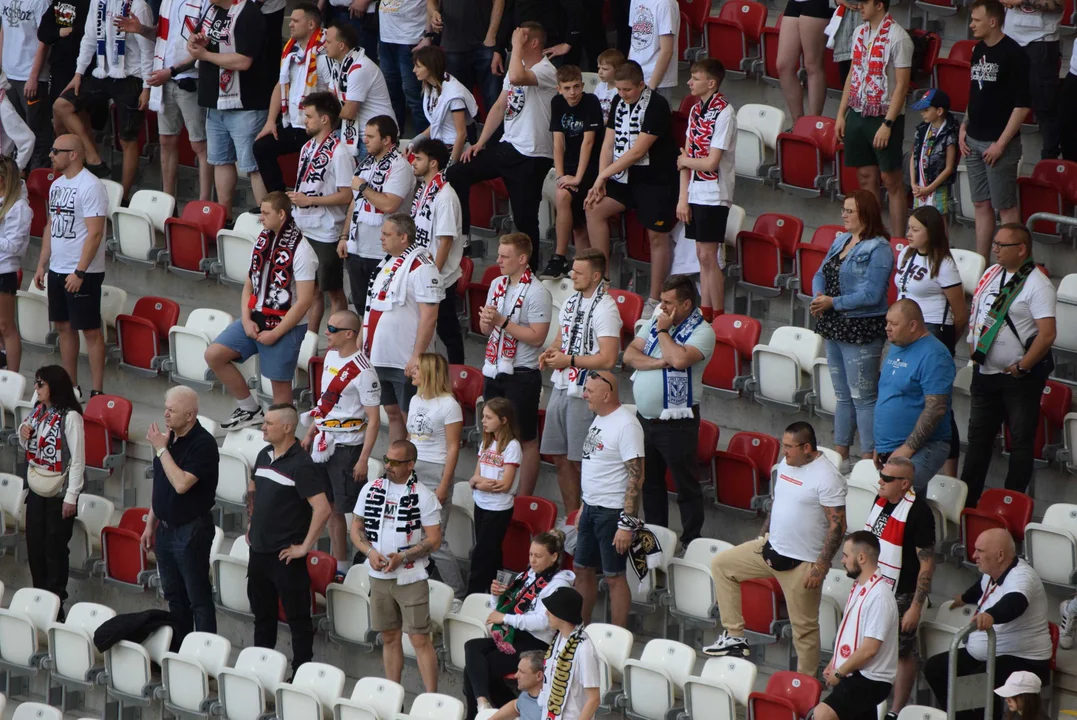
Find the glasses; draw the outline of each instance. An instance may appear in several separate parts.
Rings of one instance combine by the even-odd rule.
[[[852,209],[843,207],[841,210],[841,214],[844,215],[849,215],[857,213],[855,208]]]
[[[414,461],[411,460],[400,460],[392,459],[387,456],[383,456],[383,464],[387,467],[396,467],[408,464],[409,463]]]
[[[613,389],[612,383],[598,372],[593,370],[589,370],[587,374],[587,379],[597,379],[602,381],[608,385],[611,391],[615,390]]]
[[[1015,247],[1024,245],[1024,243],[1001,243],[997,241],[992,241],[992,247],[998,248],[1002,248]]]
[[[790,444],[782,443],[782,448],[786,450],[792,450],[803,446],[809,443],[798,443]]]
[[[334,334],[345,331],[357,332],[358,331],[352,328],[332,326],[331,324],[327,324],[326,329],[329,334]]]
[[[884,473],[880,473],[879,477],[884,483],[899,482],[905,480],[909,480],[909,478],[905,478],[891,475],[888,475]]]
[[[67,149],[52,147],[49,152],[50,155],[57,155],[61,153],[69,153],[76,151],[72,149]]]
[[[43,380],[37,379],[34,382],[34,386],[35,388],[39,388],[45,386],[46,384]]]

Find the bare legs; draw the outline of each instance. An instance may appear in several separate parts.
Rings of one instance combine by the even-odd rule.
[[[808,115],[822,115],[826,94],[826,82],[823,61],[826,38],[824,32],[828,20],[802,16],[795,18],[783,18],[780,34],[777,63],[780,83],[792,124],[804,114],[803,91],[798,75],[802,54],[808,81]]]

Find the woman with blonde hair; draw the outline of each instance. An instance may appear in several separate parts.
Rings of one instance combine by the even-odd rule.
[[[16,304],[16,294],[19,288],[18,273],[23,258],[28,248],[33,212],[27,199],[27,191],[16,162],[11,157],[1,156],[0,161],[0,331],[6,356],[6,367],[15,372],[19,372],[21,360],[21,339],[15,322]]]
[[[463,423],[462,409],[452,394],[448,363],[444,357],[435,353],[423,353],[410,378],[417,391],[410,404],[406,427],[409,439],[417,448],[416,474],[420,482],[434,492],[441,505],[441,528],[447,527],[453,489],[453,478],[459,454]],[[444,531],[440,548],[432,554],[435,569],[441,580],[450,586],[458,597],[463,597],[465,585]]]

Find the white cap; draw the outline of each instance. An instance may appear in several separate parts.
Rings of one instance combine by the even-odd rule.
[[[1040,694],[1042,685],[1040,678],[1032,672],[1026,671],[1016,671],[1010,675],[1005,684],[995,690],[995,693],[1001,697],[1007,698],[1025,694]]]

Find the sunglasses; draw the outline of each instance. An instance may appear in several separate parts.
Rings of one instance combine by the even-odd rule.
[[[396,467],[404,465],[414,461],[408,460],[400,460],[392,459],[387,456],[383,456],[383,464],[387,467]]]
[[[34,387],[39,388],[44,386],[47,384],[42,380],[38,379],[34,381]]]
[[[340,327],[335,326],[327,323],[326,329],[329,334],[334,334],[345,331],[358,332],[358,331],[352,328]]]
[[[49,152],[50,155],[57,155],[63,153],[69,153],[76,151],[72,149],[67,149],[52,147]]]
[[[909,479],[905,478],[896,476],[888,475],[884,473],[880,473],[879,477],[884,483],[898,482]]]
[[[589,370],[587,374],[587,379],[597,379],[607,384],[611,391],[615,390],[613,389],[612,383],[598,372],[593,370]]]

